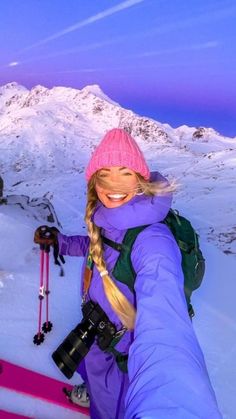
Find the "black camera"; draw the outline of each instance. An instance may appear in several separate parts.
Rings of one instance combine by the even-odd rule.
[[[73,375],[81,361],[89,351],[95,340],[102,351],[108,348],[116,333],[116,328],[99,305],[100,304],[95,303],[90,300],[82,306],[83,319],[69,334],[55,351],[53,352],[52,357],[58,367],[66,377],[70,379]]]

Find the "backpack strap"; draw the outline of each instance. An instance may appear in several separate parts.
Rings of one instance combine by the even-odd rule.
[[[201,251],[199,247],[198,236],[189,221],[178,213],[179,212],[171,209],[162,223],[166,225],[171,231],[180,249],[182,256],[182,267],[184,275],[184,289],[190,317],[193,317],[194,313],[190,300],[192,291],[200,286],[204,274],[205,264]],[[141,231],[145,229],[148,225],[144,225],[142,226],[128,229],[121,244],[117,243],[109,239],[102,237],[103,242],[120,253],[113,269],[112,273],[116,280],[125,284],[128,286],[132,293],[134,293],[134,286],[136,275],[132,265],[131,256],[132,249],[134,242]]]
[[[104,243],[111,247],[119,252],[122,250],[123,242],[122,243],[118,243],[113,241],[109,239],[104,236],[100,236],[102,237],[103,244]]]
[[[133,245],[139,233],[149,226],[147,225],[135,227],[127,230],[122,242],[123,243],[117,243],[103,236],[102,237],[103,242],[117,251],[121,253],[120,254],[112,271],[113,276],[119,281],[127,285],[132,292],[134,292],[134,285],[136,274],[133,268],[131,260],[131,253]]]

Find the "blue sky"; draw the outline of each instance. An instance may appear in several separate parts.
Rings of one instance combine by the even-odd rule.
[[[61,85],[82,89],[87,84],[98,84],[106,94],[123,106],[141,114],[169,123],[174,127],[184,124],[192,126],[211,126],[224,135],[236,136],[236,0],[1,0],[0,5],[1,24],[0,29],[0,86],[15,80],[29,88],[39,84],[49,87]]]

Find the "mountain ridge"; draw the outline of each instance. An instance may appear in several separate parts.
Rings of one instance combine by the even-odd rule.
[[[213,241],[225,252],[236,253],[236,234],[233,221],[236,202],[235,190],[236,166],[236,139],[221,136],[212,128],[180,126],[174,130],[171,126],[137,114],[101,97],[103,93],[98,86],[89,86],[80,90],[63,87],[56,87],[49,89],[39,85],[30,90],[13,82],[0,88],[0,145],[1,149],[0,172],[4,180],[7,193],[29,195],[34,197],[52,194],[59,203],[63,194],[76,206],[76,199],[84,199],[84,193],[79,191],[73,194],[68,192],[69,185],[73,183],[75,191],[79,178],[84,189],[84,171],[91,154],[105,132],[114,127],[124,128],[136,139],[146,158],[151,171],[158,170],[169,178],[174,178],[180,186],[175,195],[173,205],[192,219],[201,234],[207,236],[208,241]],[[231,199],[230,204],[225,197],[226,189]],[[214,224],[211,218],[214,210]],[[52,188],[52,178],[55,184]],[[60,184],[65,185],[61,190]],[[199,200],[197,207],[194,203]]]

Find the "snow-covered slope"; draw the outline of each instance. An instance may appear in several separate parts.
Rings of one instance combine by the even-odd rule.
[[[233,419],[236,411],[234,393],[236,377],[235,364],[235,320],[234,307],[236,259],[235,195],[236,171],[236,139],[222,137],[211,128],[199,128],[183,126],[173,130],[170,126],[136,114],[121,107],[106,96],[98,86],[88,86],[81,90],[59,87],[48,89],[38,85],[30,91],[14,83],[0,87],[0,174],[5,182],[4,195],[28,195],[30,199],[44,197],[52,202],[64,232],[68,234],[85,232],[84,220],[85,190],[84,169],[91,153],[103,134],[110,128],[122,127],[128,130],[137,140],[145,154],[151,169],[160,170],[163,174],[176,179],[179,185],[173,206],[190,219],[199,233],[207,267],[205,279],[202,286],[194,295],[194,305],[197,313],[194,324],[206,357],[210,375],[225,419]],[[51,360],[50,355],[60,341],[80,319],[79,306],[79,281],[80,261],[76,258],[67,259],[65,279],[58,277],[58,268],[51,265],[51,306],[50,315],[55,327],[41,347],[35,347],[31,340],[37,329],[39,251],[32,241],[33,230],[41,223],[32,213],[13,205],[0,205],[0,279],[1,357],[58,378],[63,378]],[[13,406],[10,394],[0,397],[0,406],[11,406],[12,411],[40,418],[47,417],[67,418],[65,413],[49,409],[50,413],[39,413],[39,408],[23,400]]]
[[[106,131],[114,127],[126,128],[137,140],[144,152],[152,169],[160,169],[163,173],[176,178],[180,186],[175,203],[184,211],[191,212],[196,225],[202,233],[226,252],[236,252],[235,242],[234,211],[236,205],[235,182],[236,139],[223,137],[211,128],[197,128],[184,126],[174,129],[167,125],[138,115],[121,107],[106,96],[97,85],[85,87],[81,90],[62,87],[49,89],[38,85],[29,91],[15,82],[0,88],[0,172],[4,179],[8,192],[20,192],[28,194],[29,187],[33,189],[32,193],[37,195],[43,183],[42,191],[52,191],[46,180],[52,177],[65,184],[65,175],[74,173],[83,177],[84,168],[90,154],[101,137]],[[231,195],[231,203],[225,202],[225,190]],[[53,193],[57,195],[58,187]],[[17,183],[18,187],[11,187]],[[213,212],[215,217],[212,223]]]

